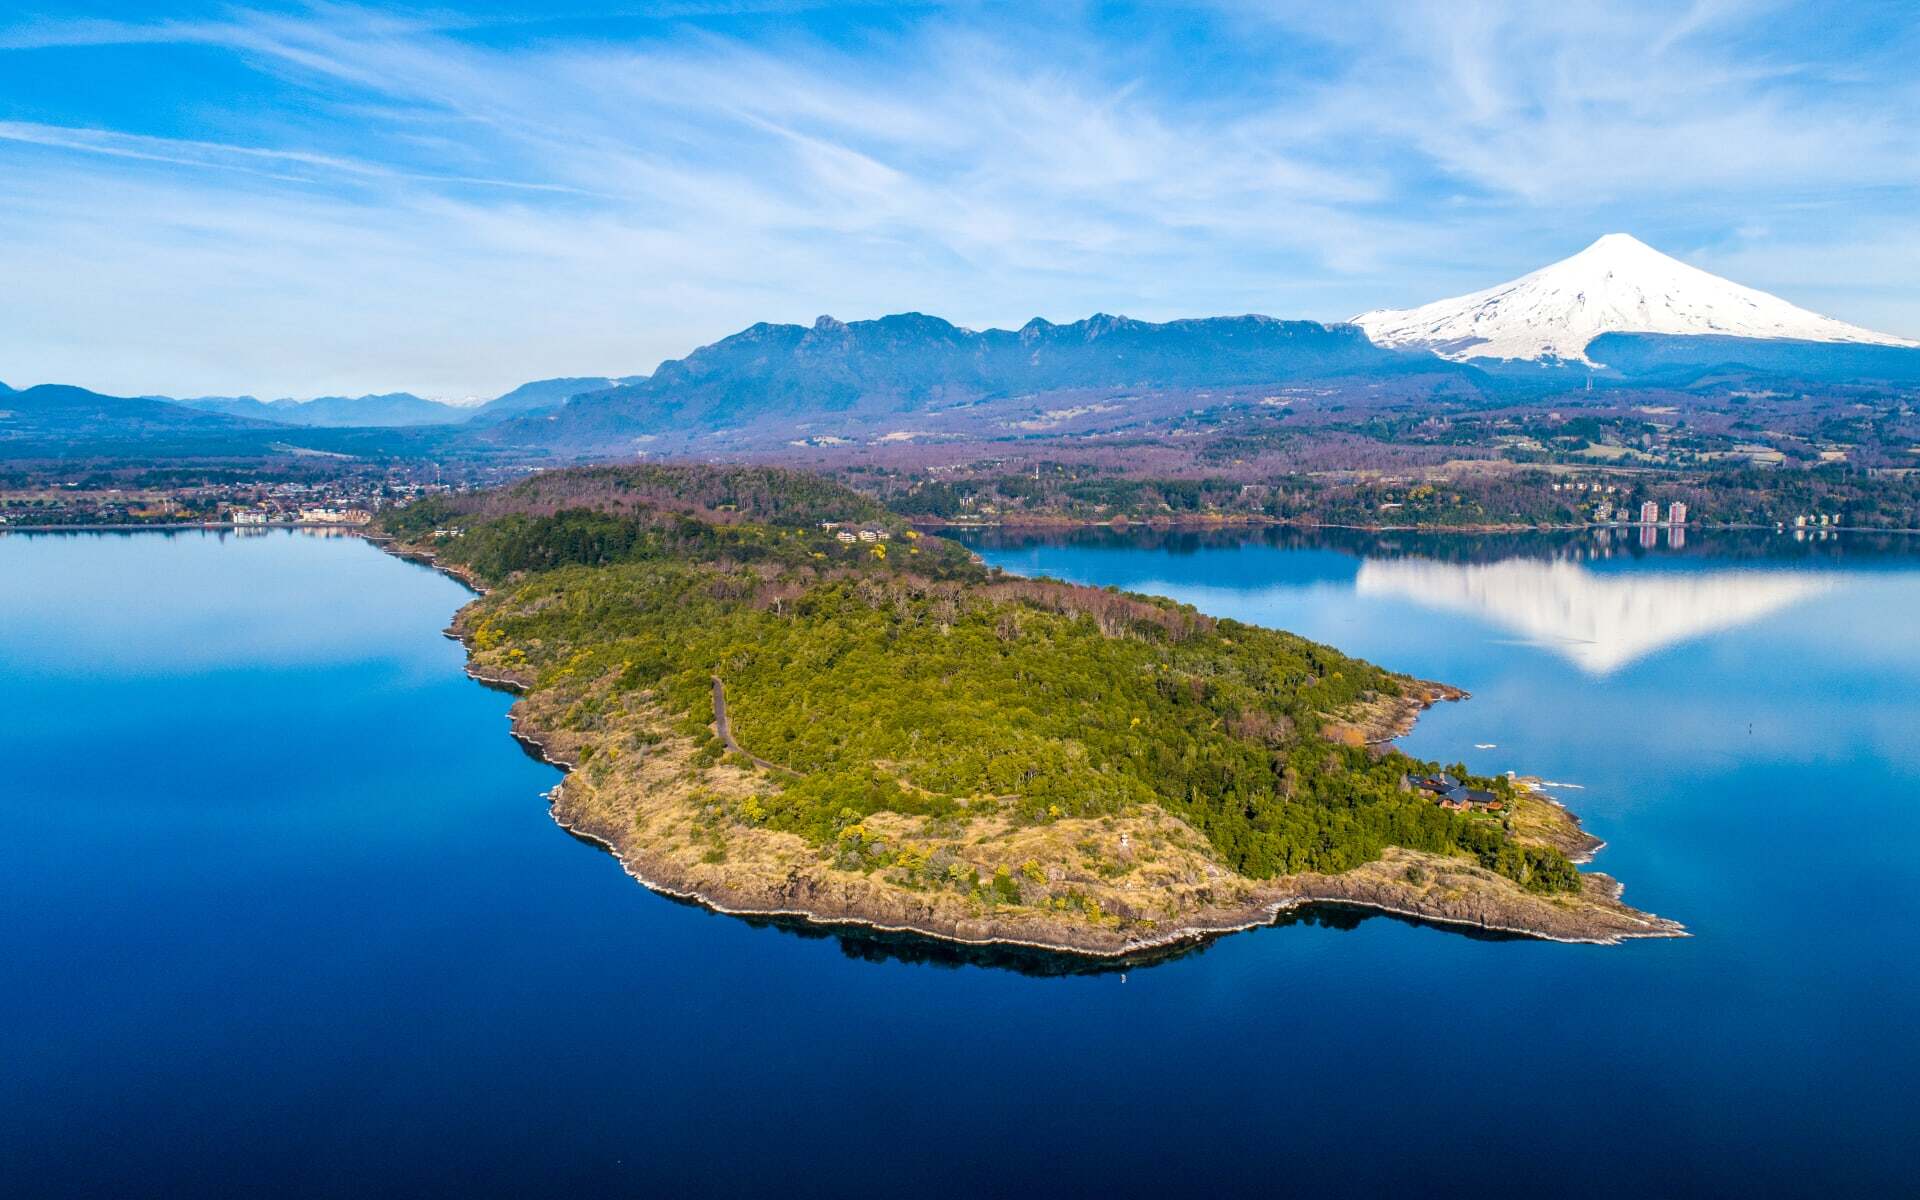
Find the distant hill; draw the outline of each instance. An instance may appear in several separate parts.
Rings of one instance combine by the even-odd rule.
[[[490,424],[535,411],[559,406],[575,396],[643,382],[646,376],[629,376],[621,378],[601,377],[567,377],[534,381],[522,385],[472,410],[470,420],[475,424]]]
[[[112,397],[69,385],[41,385],[0,394],[0,459],[126,458],[148,460],[199,458],[262,458],[315,452],[374,458],[435,456],[444,446],[444,436],[434,428],[297,428],[197,409],[165,399]]]
[[[323,396],[309,400],[281,399],[263,401],[251,396],[203,396],[174,401],[188,407],[243,418],[311,428],[390,428],[471,423],[486,425],[560,405],[573,396],[606,390],[641,381],[645,376],[619,377],[571,377],[532,381],[480,405],[454,405],[405,392],[352,396]]]
[[[434,456],[448,449],[451,434],[470,418],[481,425],[563,403],[568,397],[637,382],[644,376],[550,379],[525,384],[483,406],[450,405],[403,392],[347,397],[263,401],[250,396],[210,396],[179,400],[164,396],[114,397],[70,385],[46,384],[19,391],[0,383],[0,457],[257,457],[311,450],[354,455]],[[466,448],[486,453],[493,448],[475,444]]]
[[[58,457],[104,445],[207,443],[223,441],[243,442],[267,426],[222,414],[203,412],[164,400],[108,397],[79,387],[49,384],[5,392],[0,398],[0,457]]]
[[[446,404],[403,392],[354,396],[325,396],[306,401],[287,399],[262,401],[250,396],[228,397],[211,396],[182,399],[176,403],[197,409],[238,417],[306,427],[397,427],[459,423],[471,417],[477,409]]]
[[[442,499],[435,513],[491,519],[516,514],[545,517],[580,508],[617,514],[679,513],[713,525],[758,521],[785,527],[812,527],[821,521],[880,522],[889,519],[888,511],[872,498],[812,473],[774,467],[673,464],[646,464],[545,471],[506,487]],[[420,512],[388,521],[391,527],[411,529],[414,537],[434,528]]]
[[[1587,347],[1589,357],[1626,381],[1643,385],[1654,381],[1682,386],[1701,376],[1731,371],[1808,383],[1920,383],[1920,348],[1897,346],[1715,336],[1676,336],[1616,332],[1598,337]]]
[[[1433,373],[1458,376],[1478,373],[1423,351],[1404,352],[1377,348],[1358,327],[1245,316],[1153,323],[1102,314],[1064,326],[1036,319],[1017,330],[970,331],[926,314],[909,313],[847,324],[824,316],[812,326],[761,323],[668,363],[643,381],[574,399],[552,413],[505,423],[478,436],[502,443],[581,449],[617,447],[636,437],[682,436],[732,429],[760,439],[782,436],[828,421],[848,428],[905,415],[949,413],[988,402],[1064,392],[1104,394],[1276,384],[1295,380]]]

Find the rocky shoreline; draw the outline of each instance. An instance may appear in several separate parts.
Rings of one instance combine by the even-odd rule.
[[[704,861],[687,832],[687,815],[659,796],[664,789],[595,785],[578,769],[589,750],[581,736],[544,727],[538,697],[526,694],[532,681],[512,671],[477,661],[461,612],[447,632],[468,647],[467,674],[479,682],[521,694],[510,713],[513,736],[535,756],[569,773],[547,794],[553,819],[565,830],[605,848],[635,880],[652,890],[726,914],[911,935],[976,947],[1003,947],[1114,960],[1144,956],[1273,923],[1304,907],[1331,905],[1381,912],[1442,926],[1562,942],[1613,944],[1636,938],[1686,936],[1680,924],[1632,909],[1619,901],[1620,885],[1608,876],[1588,872],[1581,896],[1545,898],[1462,859],[1391,847],[1381,859],[1344,873],[1249,880],[1201,863],[1209,878],[1163,896],[1116,895],[1111,902],[1123,912],[1131,901],[1160,901],[1168,919],[1133,919],[1106,925],[1066,915],[985,906],[948,890],[912,890],[862,872],[835,870],[796,837],[759,830],[741,837],[737,860],[723,865]],[[1386,698],[1351,724],[1352,735],[1378,745],[1406,733],[1433,702],[1465,699],[1465,691],[1429,681],[1409,680],[1405,694]],[[1600,844],[1558,803],[1532,790],[1545,840],[1588,857]],[[385,541],[388,551],[443,572],[484,596],[486,589],[466,572],[452,570],[429,551]],[[1139,842],[1157,826],[1184,825],[1155,807],[1130,826]]]
[[[1430,854],[1391,847],[1381,859],[1343,874],[1290,876],[1258,886],[1240,903],[1194,910],[1178,923],[1149,932],[1097,929],[1072,921],[1029,921],[961,911],[933,896],[873,886],[863,878],[834,881],[798,870],[746,884],[704,878],[688,862],[662,853],[632,836],[632,827],[582,799],[563,779],[548,795],[552,817],[562,828],[605,848],[633,879],[652,890],[733,916],[795,919],[826,927],[856,927],[883,933],[908,934],[977,947],[1010,947],[1107,959],[1127,959],[1274,924],[1289,913],[1323,904],[1385,913],[1435,925],[1563,943],[1613,945],[1632,939],[1688,936],[1680,923],[1634,910],[1620,902],[1621,884],[1605,874],[1587,872],[1582,904],[1569,906],[1531,895],[1478,866]],[[568,770],[571,765],[548,754],[538,735],[516,730],[516,737],[550,763]],[[1429,883],[1410,884],[1406,872],[1417,866]]]

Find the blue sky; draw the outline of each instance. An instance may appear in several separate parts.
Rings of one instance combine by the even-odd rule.
[[[758,320],[852,319],[917,308],[975,327],[1110,311],[1151,319],[1251,311],[1330,320],[1471,290],[1526,272],[1618,229],[1725,276],[1870,328],[1920,337],[1920,34],[1911,4],[1517,4],[824,5],[797,3],[330,5],[49,5],[0,18],[0,378],[16,386],[57,379],[113,392],[312,394],[403,389],[446,398],[494,394],[532,377],[636,372]]]

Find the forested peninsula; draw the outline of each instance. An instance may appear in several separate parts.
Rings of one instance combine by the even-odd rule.
[[[515,732],[569,773],[551,797],[560,824],[606,845],[642,883],[731,912],[861,924],[972,943],[1009,943],[1082,954],[1127,955],[1264,922],[1300,903],[1348,903],[1444,922],[1576,942],[1679,935],[1680,926],[1622,905],[1614,881],[1574,866],[1593,843],[1564,810],[1519,781],[1449,772],[1488,802],[1453,810],[1416,785],[1442,771],[1386,745],[1424,706],[1459,692],[1390,672],[1287,633],[1215,618],[1163,599],[1005,575],[835,482],[780,469],[647,466],[549,471],[502,490],[427,499],[379,518],[391,548],[459,575],[484,593],[454,618],[475,676],[516,690]]]

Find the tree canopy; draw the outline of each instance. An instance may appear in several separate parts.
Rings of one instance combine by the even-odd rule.
[[[658,700],[713,759],[722,752],[712,730],[712,680],[723,679],[734,737],[754,754],[791,770],[772,779],[752,818],[828,846],[875,811],[958,816],[987,803],[1025,823],[1103,815],[1155,803],[1200,830],[1226,865],[1251,878],[1346,870],[1378,857],[1387,846],[1467,854],[1537,891],[1574,890],[1578,874],[1558,851],[1514,842],[1498,818],[1445,810],[1408,788],[1406,778],[1434,765],[1325,736],[1326,726],[1368,701],[1401,695],[1405,679],[1294,634],[1208,617],[1164,599],[1001,575],[973,563],[964,548],[892,525],[889,540],[845,542],[815,521],[819,514],[859,511],[817,479],[790,497],[774,487],[746,502],[762,520],[704,519],[661,493],[616,508],[558,507],[548,512],[502,511],[499,499],[414,506],[385,518],[389,531],[415,539],[442,530],[436,553],[495,584],[471,622],[477,647],[509,650],[537,687],[577,696],[572,719],[590,723],[609,695],[640,691]],[[705,506],[727,490],[716,481],[686,481]],[[1506,780],[1476,781],[1504,793]]]

